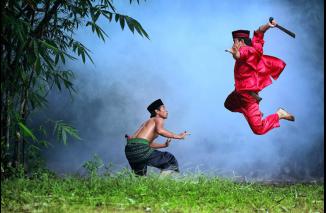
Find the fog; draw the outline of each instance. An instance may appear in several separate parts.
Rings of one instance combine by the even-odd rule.
[[[94,63],[82,64],[81,60],[69,63],[67,67],[75,71],[76,77],[74,81],[77,92],[71,99],[67,92],[60,93],[54,90],[49,96],[49,103],[46,109],[33,113],[34,121],[49,117],[55,120],[64,120],[73,124],[78,130],[82,140],[78,141],[70,138],[68,145],[63,145],[50,138],[53,146],[43,151],[48,167],[60,174],[80,171],[82,164],[96,154],[102,158],[105,164],[112,163],[116,171],[123,168],[130,168],[124,153],[125,133],[132,134],[149,116],[146,107],[153,101],[161,97],[169,112],[169,116],[165,123],[165,128],[177,134],[187,129],[192,134],[184,140],[173,140],[170,146],[163,150],[173,153],[178,161],[182,172],[197,171],[224,176],[242,176],[258,179],[287,179],[302,180],[324,177],[324,109],[324,32],[324,1],[249,1],[245,4],[241,1],[187,1],[155,0],[129,5],[127,1],[114,1],[119,13],[126,14],[138,20],[149,34],[150,40],[132,33],[126,28],[122,31],[119,24],[101,21],[103,28],[110,37],[105,43],[100,40],[87,29],[80,29],[75,36],[91,50]],[[283,59],[287,64],[279,79],[259,93],[263,99],[259,106],[265,116],[276,112],[277,108],[282,107],[296,116],[296,122],[280,121],[281,127],[272,130],[264,135],[254,135],[242,114],[230,112],[224,108],[224,102],[229,93],[234,89],[234,58],[224,51],[232,46],[231,31],[239,29],[248,29],[252,33],[261,25],[267,23],[269,16],[273,16],[278,23],[296,33],[295,39],[275,28],[268,30],[265,35],[264,53]],[[157,141],[162,143],[166,140],[160,136]]]

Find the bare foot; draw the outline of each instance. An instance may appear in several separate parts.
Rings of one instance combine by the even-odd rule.
[[[283,119],[291,121],[294,121],[295,119],[295,117],[294,116],[283,109],[281,108],[279,108],[276,113],[278,114],[279,118],[279,119]]]

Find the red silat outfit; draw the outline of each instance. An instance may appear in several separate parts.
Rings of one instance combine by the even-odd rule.
[[[240,58],[235,63],[234,73],[235,81],[235,89],[227,98],[224,105],[229,110],[233,112],[239,112],[244,115],[254,133],[259,135],[267,133],[270,130],[281,125],[279,123],[279,118],[277,114],[272,114],[263,119],[261,111],[259,109],[259,102],[248,92],[254,92],[258,94],[261,90],[272,83],[271,77],[275,80],[277,79],[283,70],[286,64],[281,60],[273,56],[263,55],[263,48],[264,42],[263,38],[264,34],[258,31],[255,31],[252,41],[252,46],[243,46],[239,48]]]

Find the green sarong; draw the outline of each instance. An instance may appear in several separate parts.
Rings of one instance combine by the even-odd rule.
[[[127,144],[125,147],[125,153],[127,158],[130,163],[137,163],[147,161],[149,157],[154,150],[149,145],[149,141],[145,139],[139,138],[135,138],[127,140]]]

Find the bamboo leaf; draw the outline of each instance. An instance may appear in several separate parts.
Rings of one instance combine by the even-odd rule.
[[[56,54],[54,63],[56,64],[54,65],[57,65],[59,60],[59,54]]]
[[[130,17],[126,17],[126,21],[128,26],[130,30],[130,32],[131,30],[133,34],[134,32],[134,24],[133,26],[132,19]]]
[[[57,121],[55,124],[54,132],[56,132],[58,140],[64,142],[62,143],[67,144],[68,135],[76,139],[81,140],[76,129],[70,125],[61,121]]]
[[[113,15],[113,13],[109,11],[105,10],[102,10],[102,14],[111,22]]]
[[[73,128],[70,126],[66,126],[65,131],[71,136],[77,139],[81,140],[80,136],[78,135],[78,131],[74,128]]]
[[[108,36],[104,31],[103,29],[98,26],[97,31],[98,29],[98,35],[105,43],[105,37],[103,36],[104,34],[107,38]]]
[[[124,16],[121,16],[120,14],[120,25],[123,31],[125,25],[125,21]]]
[[[67,57],[72,60],[76,60],[77,58],[67,53],[63,52],[63,54]]]
[[[95,23],[98,19],[101,13],[100,11],[97,11],[94,16],[94,21]]]
[[[54,82],[58,89],[61,90],[61,85],[59,79],[57,75],[55,75],[54,78]]]
[[[81,53],[83,63],[85,63],[85,52],[83,50]]]
[[[47,54],[49,53],[47,53],[41,54],[42,57],[51,70],[54,70],[54,64],[55,66],[53,59],[51,59],[51,57]]]
[[[92,63],[93,65],[94,63],[94,62],[90,55],[89,54],[87,50],[85,52],[88,58]]]
[[[119,19],[120,14],[119,16],[119,14],[115,14],[115,21],[117,22]]]
[[[144,35],[148,40],[149,38],[149,37],[147,33],[146,32],[139,23],[138,21],[137,23],[137,21],[133,19],[134,24],[136,29],[138,33],[142,36]]]
[[[148,34],[147,33],[142,27],[140,24],[140,31],[141,29],[143,36],[144,34],[146,38],[149,39],[150,39]]]
[[[41,68],[40,56],[38,54],[36,57],[35,65],[34,65],[36,73],[39,74],[40,74]]]
[[[37,139],[31,130],[21,122],[18,122],[18,124],[20,128],[20,129],[23,133],[24,135],[29,137],[32,138],[33,141],[36,141]]]
[[[62,63],[65,64],[65,54],[61,52],[59,55],[60,55]]]
[[[134,29],[136,29],[136,31],[137,31],[139,35],[144,36],[148,39],[149,39],[149,37],[147,33],[142,27],[139,22],[134,19],[130,17],[126,17],[127,24],[130,30],[134,33]]]
[[[91,17],[92,21],[94,21],[94,7],[93,7],[91,2],[88,0],[87,3],[88,1],[88,5],[90,9],[89,10]]]
[[[66,145],[67,143],[67,135],[65,130],[63,129],[62,128],[62,133],[61,134],[63,143]]]
[[[59,52],[59,49],[57,48],[45,41],[41,40],[40,42],[46,47],[53,50],[55,53]]]
[[[38,108],[36,107],[40,108],[47,105],[47,99],[45,98],[41,95],[35,92],[31,92],[33,93],[30,93],[29,98],[30,96],[30,100],[29,100],[31,104],[33,109]]]
[[[141,29],[140,30],[139,25],[135,24],[135,28],[139,35],[141,35],[143,38],[143,35]]]

